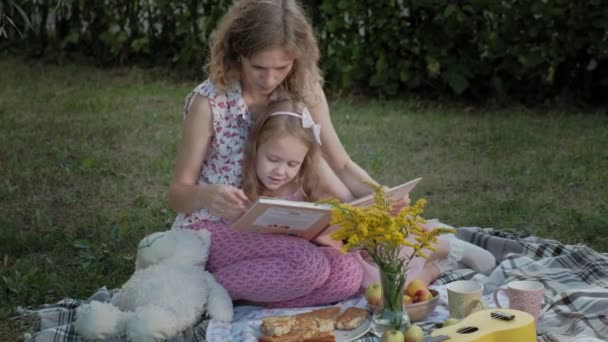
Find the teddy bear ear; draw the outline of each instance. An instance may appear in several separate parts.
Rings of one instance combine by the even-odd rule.
[[[136,265],[136,269],[141,269],[157,263],[173,255],[177,243],[172,231],[166,231],[164,232],[157,232],[147,236],[141,240],[138,246]]]

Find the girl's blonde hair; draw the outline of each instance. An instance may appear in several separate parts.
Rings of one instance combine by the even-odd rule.
[[[301,118],[288,115],[271,115],[277,112],[290,112],[301,114],[304,107],[301,103],[288,100],[281,100],[269,105],[267,113],[257,119],[249,134],[245,150],[244,165],[243,163],[244,175],[243,188],[246,195],[250,200],[255,200],[267,189],[259,179],[256,172],[257,156],[259,147],[271,139],[287,135],[300,139],[308,147],[308,152],[302,163],[298,174],[294,180],[301,189],[307,199],[311,199],[312,191],[317,187],[319,180],[317,167],[320,156],[320,147],[311,128],[304,128]]]
[[[249,58],[257,53],[270,48],[284,48],[294,56],[293,67],[281,86],[292,96],[300,101],[306,102],[312,93],[312,87],[323,80],[318,67],[319,51],[317,43],[311,24],[296,0],[241,0],[232,5],[220,22],[212,36],[210,50],[210,58],[206,67],[209,73],[209,77],[217,88],[224,90],[236,81],[240,81],[240,56]]]

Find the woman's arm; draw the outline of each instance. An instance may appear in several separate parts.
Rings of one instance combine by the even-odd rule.
[[[353,195],[349,190],[342,182],[328,164],[323,158],[319,158],[318,166],[316,168],[316,172],[318,176],[318,183],[313,190],[310,198],[312,201],[316,201],[328,198],[332,198],[337,199],[342,202],[350,202],[356,198]]]
[[[326,98],[320,84],[315,87],[311,104],[309,104],[309,111],[317,123],[321,125],[321,136],[323,156],[333,171],[340,180],[356,198],[372,193],[373,189],[363,181],[376,183],[365,171],[350,158],[340,141],[331,121],[329,110]]]
[[[171,208],[178,212],[190,213],[205,208],[209,209],[210,214],[228,219],[235,219],[245,210],[247,198],[241,190],[231,186],[219,184],[196,184],[200,174],[200,170],[208,150],[213,133],[213,120],[208,98],[200,96],[195,96],[183,123],[182,136],[174,168],[173,177],[169,192],[169,204]]]

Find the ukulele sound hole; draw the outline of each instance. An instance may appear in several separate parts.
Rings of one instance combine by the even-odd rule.
[[[468,334],[473,333],[479,330],[477,327],[465,327],[457,330],[458,333],[463,334]]]

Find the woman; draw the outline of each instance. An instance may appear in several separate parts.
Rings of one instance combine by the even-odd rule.
[[[248,0],[235,3],[221,21],[213,37],[209,65],[209,79],[194,89],[186,101],[182,136],[169,193],[169,205],[179,213],[174,228],[207,229],[212,232],[212,246],[208,264],[209,269],[235,300],[240,299],[275,306],[291,307],[326,304],[344,299],[356,293],[360,287],[363,273],[360,265],[352,255],[342,255],[333,248],[317,246],[305,240],[289,236],[237,232],[231,229],[229,222],[242,214],[249,201],[241,189],[243,177],[242,163],[245,142],[251,125],[273,99],[290,98],[305,102],[314,120],[321,125],[322,152],[330,163],[323,168],[334,170],[331,181],[346,185],[341,187],[346,196],[367,194],[371,190],[361,181],[370,177],[350,159],[340,142],[331,124],[326,99],[321,87],[322,79],[317,65],[319,53],[311,25],[295,1]]]
[[[239,299],[280,307],[289,307],[327,304],[345,299],[357,292],[362,284],[363,270],[359,260],[352,254],[341,255],[335,248],[321,247],[299,238],[289,236],[236,232],[228,224],[244,212],[249,200],[242,189],[245,142],[253,122],[264,112],[271,101],[287,98],[303,102],[307,107],[314,121],[321,126],[321,150],[326,162],[321,165],[323,181],[337,184],[339,198],[359,197],[370,193],[371,189],[363,181],[372,181],[368,174],[351,160],[340,142],[331,122],[326,99],[321,86],[322,79],[318,67],[319,52],[312,27],[295,0],[243,0],[233,5],[219,24],[212,40],[208,80],[196,87],[186,100],[182,136],[169,193],[169,205],[179,213],[174,228],[207,229],[213,234],[208,268],[234,299]],[[399,205],[407,205],[405,198]]]

